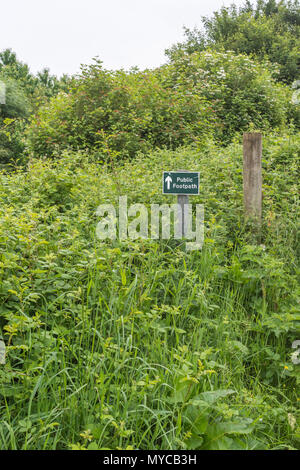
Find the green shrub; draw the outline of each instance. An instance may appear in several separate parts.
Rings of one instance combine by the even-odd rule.
[[[51,156],[55,150],[70,147],[74,149],[88,148],[105,155],[108,147],[120,157],[132,157],[139,151],[148,152],[151,148],[160,147],[175,148],[180,145],[204,138],[210,133],[214,117],[203,96],[195,94],[191,95],[182,89],[176,90],[162,85],[159,76],[149,71],[127,73],[123,71],[111,72],[103,70],[100,63],[85,68],[68,95],[61,93],[47,105],[42,107],[32,121],[28,131],[29,149],[36,155]]]
[[[5,85],[5,103],[0,105],[0,165],[6,164],[13,159],[16,160],[22,156],[25,146],[23,135],[25,126],[25,118],[30,114],[30,103],[24,91],[20,85],[16,80],[9,78],[2,74],[0,74],[0,79]]]
[[[296,107],[291,105],[291,89],[281,84],[276,83],[269,68],[275,69],[269,64],[261,64],[244,55],[237,55],[232,52],[220,53],[213,51],[189,54],[179,51],[170,64],[162,67],[161,72],[164,77],[164,83],[171,87],[179,87],[194,95],[203,96],[210,104],[217,117],[217,135],[225,141],[229,141],[235,133],[248,129],[249,125],[263,129],[283,127],[287,124],[289,118],[295,118]]]
[[[232,53],[207,52],[188,54],[179,52],[172,62],[155,70],[141,72],[134,70],[130,72],[120,71],[112,72],[104,70],[99,63],[83,68],[81,76],[76,80],[69,93],[61,93],[47,104],[41,107],[32,120],[28,130],[29,150],[35,155],[51,156],[56,152],[69,147],[73,149],[88,149],[104,158],[111,152],[119,158],[133,157],[138,151],[146,152],[155,148],[165,148],[174,149],[183,145],[202,142],[212,135],[224,143],[228,143],[236,133],[253,126],[260,129],[284,128],[292,119],[296,119],[296,107],[291,104],[292,90],[287,86],[276,83],[267,64],[263,65],[250,59],[246,56]]]

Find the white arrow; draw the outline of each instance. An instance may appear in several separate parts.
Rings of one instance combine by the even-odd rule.
[[[165,180],[166,183],[167,181],[167,189],[169,190],[170,189],[170,185],[172,181],[172,178],[169,176],[167,176]]]

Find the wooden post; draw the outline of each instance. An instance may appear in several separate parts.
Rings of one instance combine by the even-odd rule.
[[[180,209],[179,212],[178,217],[181,222],[181,231],[182,237],[185,237],[187,233],[187,212],[185,209],[185,205],[189,204],[189,196],[180,194],[178,195],[177,196],[177,204],[179,204],[181,208],[181,219],[180,216]],[[181,169],[178,171],[184,172],[184,173],[189,171]]]
[[[179,211],[178,218],[181,223],[181,233],[183,237],[185,237],[187,233],[187,212],[185,209],[185,205],[189,204],[189,196],[187,195],[177,195],[177,202],[180,206],[181,208],[181,215],[180,213],[180,209]]]
[[[262,206],[262,135],[259,133],[245,133],[243,137],[243,178],[244,204],[245,214],[247,218],[255,219],[259,226],[261,222]]]

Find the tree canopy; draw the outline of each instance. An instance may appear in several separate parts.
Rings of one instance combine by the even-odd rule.
[[[201,51],[209,47],[220,51],[229,50],[254,56],[262,60],[268,59],[273,63],[278,64],[279,70],[278,79],[287,83],[291,83],[299,77],[300,67],[300,7],[299,0],[283,0],[279,2],[275,0],[257,0],[256,5],[247,0],[243,6],[238,8],[234,4],[229,7],[223,7],[218,11],[214,12],[211,17],[202,17],[200,28],[191,29],[185,28],[185,41],[174,45],[165,52],[172,61],[181,50],[189,54]]]

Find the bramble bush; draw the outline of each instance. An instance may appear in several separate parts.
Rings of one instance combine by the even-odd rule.
[[[128,74],[124,71],[110,72],[103,69],[97,61],[94,65],[83,68],[82,73],[68,94],[61,93],[47,105],[40,108],[37,115],[33,118],[28,131],[29,149],[36,155],[51,156],[55,150],[59,150],[69,147],[76,149],[88,148],[103,156],[108,148],[121,158],[134,156],[138,151],[148,152],[151,148],[164,147],[173,149],[181,145],[206,138],[212,131],[212,126],[215,120],[214,115],[203,96],[186,93],[183,89],[177,90],[163,86],[158,76],[150,71],[132,71]]]
[[[296,107],[290,104],[292,90],[288,87],[275,82],[271,72],[267,67],[242,55],[206,51],[201,53],[187,54],[179,52],[171,63],[154,70],[141,72],[136,70],[111,72],[103,69],[99,61],[91,66],[83,67],[81,75],[75,81],[69,93],[60,93],[47,104],[41,107],[31,121],[28,131],[29,150],[36,156],[50,156],[68,147],[74,150],[87,149],[99,154],[101,158],[106,158],[109,151],[121,159],[135,156],[138,151],[146,152],[155,148],[163,148],[174,149],[180,146],[203,143],[212,135],[223,143],[228,143],[236,133],[248,129],[251,125],[259,129],[284,128],[292,119],[296,119]]]

